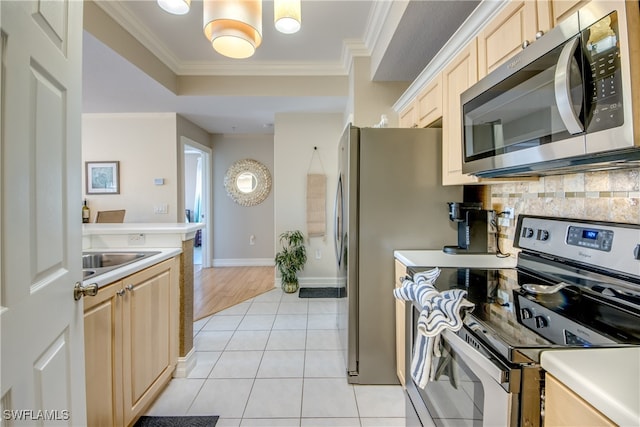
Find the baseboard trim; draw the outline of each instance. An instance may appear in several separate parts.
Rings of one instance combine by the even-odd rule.
[[[335,277],[300,277],[298,281],[300,286],[309,288],[332,287],[339,287],[339,279]],[[281,284],[280,278],[277,278],[276,282],[279,287]]]
[[[239,259],[213,259],[213,267],[231,267],[254,266],[275,266],[273,258],[255,258],[251,259],[245,258]]]
[[[197,356],[194,347],[183,357],[179,357],[176,364],[176,368],[173,375],[174,378],[186,378],[191,371],[195,366],[197,362]]]

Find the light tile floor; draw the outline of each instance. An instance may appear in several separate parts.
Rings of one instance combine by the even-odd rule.
[[[278,288],[196,322],[194,326],[194,344],[197,355],[197,364],[187,378],[173,379],[149,410],[146,415],[220,415],[217,427],[238,426],[332,426],[355,427],[384,426],[388,427],[405,426],[406,395],[400,386],[352,385],[347,383],[344,356],[336,327],[337,300],[333,299],[300,299],[297,294],[285,294]]]

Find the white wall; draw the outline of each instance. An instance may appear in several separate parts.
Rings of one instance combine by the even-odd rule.
[[[398,127],[398,114],[393,110],[392,106],[407,88],[409,84],[408,82],[375,82],[371,80],[371,57],[356,57],[352,64],[349,77],[349,96],[347,108],[347,114],[355,126],[364,127],[370,127],[379,123],[382,115],[386,115],[388,119],[388,127]]]
[[[85,173],[83,176],[83,196],[87,201],[91,211],[91,222],[95,222],[95,214],[99,210],[126,209],[125,222],[183,222],[184,214],[178,218],[177,196],[178,192],[176,136],[176,113],[137,113],[133,114],[83,114],[82,125],[82,151],[83,169],[85,161],[120,161],[120,194],[106,195],[86,195]],[[168,210],[166,214],[154,214],[154,208],[160,205],[167,205]],[[154,178],[164,178],[164,185],[154,185]]]
[[[274,252],[273,248],[274,232],[274,194],[273,189],[265,200],[260,204],[248,207],[237,204],[228,196],[224,187],[224,178],[227,170],[235,161],[250,158],[258,161],[266,166],[273,178],[274,173],[273,134],[235,134],[231,135],[212,135],[213,155],[213,266],[236,266],[273,265]],[[250,235],[255,236],[254,245],[250,244]]]
[[[326,238],[313,238],[307,241],[307,250],[308,260],[303,271],[299,274],[301,285],[318,285],[335,286],[336,266],[333,238],[333,209],[338,171],[338,162],[337,149],[339,140],[343,130],[343,114],[280,113],[276,115],[274,130],[274,147],[275,233],[275,251],[279,250],[278,236],[284,231],[298,229],[306,235],[306,177],[315,145],[317,147],[327,178],[327,233]],[[318,172],[317,161],[314,161],[312,172]],[[320,251],[322,259],[315,259],[316,250]]]

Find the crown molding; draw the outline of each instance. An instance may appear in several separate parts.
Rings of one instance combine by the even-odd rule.
[[[357,39],[344,40],[340,61],[333,63],[324,63],[310,61],[288,62],[256,62],[228,63],[224,64],[201,61],[181,61],[164,45],[158,42],[156,37],[145,25],[118,2],[106,1],[95,1],[98,6],[136,39],[170,69],[175,75],[198,75],[217,76],[230,75],[253,76],[261,75],[270,76],[316,76],[323,75],[334,76],[347,75],[350,68],[353,57],[370,55],[373,42],[365,43]],[[370,24],[376,27],[372,29],[367,28],[367,38],[372,39],[382,25],[390,6],[378,6],[378,4],[386,5],[393,2],[375,2],[374,9],[369,17]]]
[[[276,62],[268,62],[233,64],[213,64],[210,62],[186,62],[181,65],[176,72],[176,74],[194,76],[200,75],[207,76],[227,76],[231,75],[238,76],[339,76],[346,75],[346,70],[342,62],[328,63],[310,62],[292,62],[288,63]]]
[[[393,1],[375,1],[368,18],[368,23],[366,27],[366,31],[364,36],[365,44],[371,50],[376,46],[382,34],[386,22],[394,3]]]
[[[476,8],[433,58],[392,107],[394,111],[399,112],[407,106],[418,94],[423,87],[442,71],[447,64],[470,42],[472,41],[486,24],[509,3],[509,0],[482,0]]]
[[[95,1],[95,4],[99,7],[135,38],[162,62],[177,75],[180,68],[180,61],[163,44],[156,42],[157,39],[149,29],[123,6],[119,2],[111,1]]]

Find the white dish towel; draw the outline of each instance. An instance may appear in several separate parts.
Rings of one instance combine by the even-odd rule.
[[[411,302],[416,302],[422,308],[418,321],[418,330],[411,366],[411,375],[420,388],[424,388],[430,380],[434,380],[435,370],[433,362],[433,357],[440,357],[440,334],[445,328],[457,332],[463,325],[463,317],[466,311],[474,307],[474,304],[465,299],[466,291],[461,289],[455,289],[442,292],[437,291],[433,284],[440,274],[441,270],[437,267],[431,270],[415,274],[413,280],[405,279],[401,287],[394,289],[395,298]]]

